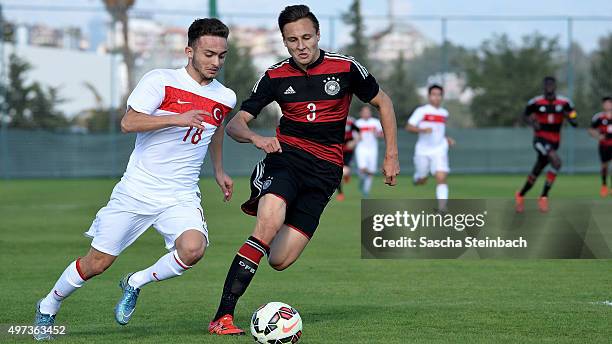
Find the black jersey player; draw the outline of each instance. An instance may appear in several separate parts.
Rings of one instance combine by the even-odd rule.
[[[238,251],[228,271],[217,313],[209,326],[209,332],[222,335],[245,333],[233,324],[233,313],[239,298],[243,295],[255,274],[262,256],[267,255],[269,264],[276,270],[283,270],[295,262],[315,232],[322,212],[342,179],[343,158],[342,153],[346,121],[352,96],[356,96],[362,101],[371,104],[379,110],[384,132],[386,147],[383,171],[387,185],[395,185],[399,169],[396,135],[396,122],[392,101],[380,88],[374,77],[352,57],[324,51],[317,46],[320,36],[318,20],[306,5],[287,6],[279,15],[278,22],[284,43],[291,57],[269,68],[256,83],[250,98],[242,103],[241,110],[228,124],[227,133],[238,142],[251,143],[268,154],[256,167],[251,177],[251,197],[241,206],[244,212],[257,217],[254,231]],[[262,137],[249,129],[248,123],[255,118],[262,108],[275,100],[279,104],[283,113],[275,137]]]
[[[612,160],[612,97],[604,97],[602,100],[602,106],[603,110],[593,116],[591,126],[589,133],[599,141],[598,149],[601,163],[601,179],[602,183],[600,191],[600,196],[605,198],[608,194],[612,195],[612,188],[609,189],[607,182],[608,169],[610,160]]]
[[[541,212],[547,212],[549,208],[548,201],[548,194],[561,167],[561,161],[558,151],[561,135],[561,128],[566,119],[573,127],[577,126],[576,113],[572,102],[567,98],[556,94],[556,81],[554,77],[548,76],[543,79],[544,94],[533,98],[528,102],[524,114],[526,120],[534,129],[533,146],[537,154],[537,159],[522,189],[515,194],[515,208],[517,212],[524,212],[524,196],[532,187],[538,177],[547,165],[550,165],[543,190],[538,200],[538,207]]]

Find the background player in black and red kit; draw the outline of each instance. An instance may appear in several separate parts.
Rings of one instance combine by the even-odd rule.
[[[233,313],[239,298],[244,293],[255,274],[261,258],[267,254],[269,263],[275,270],[283,270],[292,264],[299,256],[316,230],[323,210],[342,179],[343,158],[342,153],[346,121],[352,96],[356,95],[361,101],[370,103],[379,110],[385,135],[386,151],[383,167],[386,185],[395,185],[399,169],[396,135],[396,122],[392,101],[379,87],[375,79],[367,70],[351,57],[322,51],[318,46],[320,36],[318,20],[306,5],[287,6],[280,14],[278,20],[284,43],[291,57],[269,68],[255,85],[250,98],[242,103],[241,110],[228,124],[227,133],[237,141],[253,144],[267,153],[267,157],[257,165],[251,178],[251,198],[241,206],[243,211],[257,217],[254,231],[237,253],[228,271],[218,311],[209,327],[209,332],[217,334],[244,334],[242,330],[233,324]],[[248,122],[254,119],[262,108],[273,101],[279,103],[283,114],[275,137],[262,137],[249,129]]]
[[[342,188],[342,183],[347,184],[350,180],[351,174],[351,170],[350,166],[352,159],[354,155],[354,150],[359,139],[359,128],[355,124],[355,119],[349,115],[346,120],[344,141],[343,148],[343,179],[340,183],[338,187],[338,191],[337,198],[338,201],[343,201],[345,198]]]
[[[602,185],[600,191],[600,196],[605,198],[608,194],[612,195],[612,186],[609,190],[607,184],[608,166],[611,159],[612,161],[612,97],[604,97],[602,100],[603,111],[598,113],[593,116],[591,126],[589,129],[589,133],[595,138],[599,140],[599,152],[601,163],[601,173]]]
[[[544,188],[538,200],[538,207],[541,212],[547,212],[549,208],[548,203],[548,194],[561,167],[561,160],[557,152],[560,142],[560,135],[563,122],[566,118],[572,126],[577,127],[576,114],[573,104],[568,98],[556,95],[556,78],[547,75],[543,80],[544,94],[531,99],[528,103],[524,113],[525,118],[534,129],[534,135],[533,146],[537,154],[537,160],[522,189],[515,194],[515,208],[517,212],[524,212],[524,201],[523,196],[531,189],[542,170],[550,163],[551,166],[547,173]]]

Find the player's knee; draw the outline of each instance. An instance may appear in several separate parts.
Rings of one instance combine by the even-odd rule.
[[[203,257],[205,249],[204,243],[192,242],[188,242],[190,243],[185,243],[180,247],[177,248],[179,256],[184,263],[188,265],[193,265],[197,263]]]
[[[441,173],[437,173],[436,176],[436,180],[437,184],[446,184],[446,174]]]
[[[553,159],[551,163],[552,167],[556,170],[560,170],[562,166],[562,164],[561,160],[557,158],[558,159]]]
[[[279,217],[278,215],[273,212],[263,211],[265,212],[258,212],[256,225],[254,231],[253,236],[262,241],[268,243],[270,242],[281,227],[283,223],[284,219]]]

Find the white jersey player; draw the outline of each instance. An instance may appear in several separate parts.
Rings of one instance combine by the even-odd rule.
[[[438,200],[440,210],[445,210],[448,197],[448,188],[446,179],[449,172],[448,153],[449,145],[454,145],[454,140],[446,136],[446,124],[449,115],[447,110],[441,107],[441,103],[443,98],[443,88],[438,85],[433,85],[428,88],[428,97],[429,103],[417,108],[410,117],[406,126],[406,130],[414,133],[418,133],[418,139],[415,147],[414,158],[414,165],[415,169],[414,178],[414,184],[419,185],[424,184],[430,174],[435,176],[437,184],[436,191],[436,197]]]
[[[188,45],[185,49],[188,60],[187,66],[176,70],[159,69],[146,73],[128,98],[126,113],[121,123],[123,132],[137,132],[135,147],[121,181],[116,185],[106,206],[101,208],[86,235],[93,238],[89,252],[69,265],[46,297],[39,301],[36,308],[36,326],[51,326],[63,300],[90,279],[106,270],[121,252],[129,246],[152,225],[165,238],[165,245],[169,252],[148,268],[125,276],[120,282],[122,296],[114,309],[116,321],[122,325],[127,324],[134,311],[140,288],[151,282],[164,280],[180,275],[201,259],[208,244],[208,230],[201,205],[201,195],[198,185],[201,167],[210,144],[216,180],[224,194],[225,201],[229,201],[233,192],[233,182],[223,169],[222,161],[223,119],[236,104],[236,94],[214,79],[224,62],[227,51],[228,27],[217,19],[197,19],[189,28]],[[35,335],[36,339],[52,339],[45,333]]]
[[[380,120],[373,117],[369,106],[365,104],[360,111],[360,118],[355,122],[355,126],[359,129],[360,139],[355,149],[355,153],[357,165],[359,171],[361,191],[364,197],[368,197],[371,189],[373,176],[376,172],[378,159],[378,140],[382,135],[382,128]]]

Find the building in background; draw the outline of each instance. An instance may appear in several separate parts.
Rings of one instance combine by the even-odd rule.
[[[238,47],[245,48],[249,48],[250,54],[253,59],[253,63],[257,69],[258,73],[262,73],[270,66],[287,57],[287,51],[282,41],[281,36],[277,28],[272,29],[260,27],[251,27],[232,25],[230,28],[230,39],[234,41]]]
[[[386,29],[369,36],[370,54],[370,58],[383,62],[390,62],[400,57],[400,51],[406,59],[409,60],[421,54],[426,47],[433,45],[433,42],[426,38],[422,33],[409,23],[403,22],[391,21]]]

